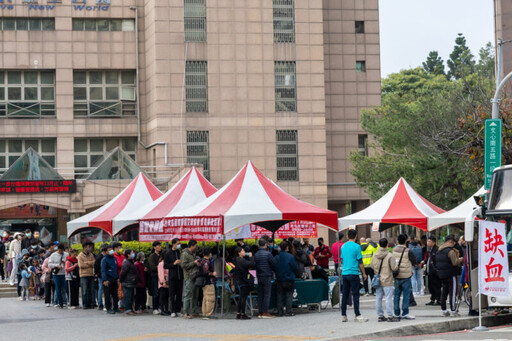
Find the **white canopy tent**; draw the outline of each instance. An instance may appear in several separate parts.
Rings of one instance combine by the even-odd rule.
[[[432,217],[431,216],[428,222],[428,232],[432,231],[440,227],[451,224],[464,223],[466,218],[477,206],[473,196],[478,196],[484,194],[486,189],[482,186],[475,194],[458,206],[449,211],[440,214]]]

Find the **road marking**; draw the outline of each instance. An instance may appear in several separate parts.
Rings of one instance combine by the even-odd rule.
[[[156,338],[167,337],[179,337],[186,338],[211,339],[220,341],[227,340],[239,341],[262,340],[305,340],[303,341],[312,340],[317,340],[322,339],[317,337],[293,336],[269,335],[258,335],[236,334],[195,334],[173,333],[153,333],[151,334],[146,334],[129,337],[126,337],[107,340],[110,341],[133,341],[148,340]]]

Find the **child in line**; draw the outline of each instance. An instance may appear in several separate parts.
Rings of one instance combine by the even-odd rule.
[[[21,294],[21,300],[25,301],[28,297],[28,293],[29,281],[32,275],[32,272],[27,268],[26,264],[22,263],[20,266],[21,272],[21,276],[22,278],[20,282]]]
[[[32,267],[31,265],[30,270],[34,275],[34,283],[35,285],[33,299],[37,300],[41,299],[40,292],[41,294],[41,287],[42,289],[41,280],[42,272],[41,267],[37,258],[33,258],[32,261]]]

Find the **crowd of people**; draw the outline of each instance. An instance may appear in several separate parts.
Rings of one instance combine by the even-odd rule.
[[[347,305],[353,305],[356,323],[369,321],[359,312],[359,300],[361,289],[367,295],[376,295],[376,309],[379,321],[395,322],[404,319],[414,319],[408,308],[417,304],[413,296],[424,295],[424,273],[431,297],[428,305],[440,305],[444,316],[457,316],[454,298],[465,255],[463,237],[458,244],[453,236],[447,236],[442,246],[436,247],[436,238],[423,236],[418,242],[415,236],[398,235],[396,246],[383,237],[378,243],[366,238],[359,239],[355,230],[348,230],[346,242],[342,231],[338,236],[339,240],[330,247],[319,237],[317,248],[310,244],[309,239],[288,238],[277,245],[269,236],[264,236],[250,248],[241,238],[232,252],[228,252],[225,260],[217,248],[200,247],[195,240],[189,240],[183,250],[180,239],[174,238],[165,249],[160,242],[154,242],[150,256],[130,249],[123,250],[120,242],[100,245],[98,255],[92,242],[83,243],[81,252],[57,242],[44,246],[37,232],[28,231],[12,234],[5,230],[0,247],[0,276],[12,286],[17,285],[20,300],[44,300],[46,306],[103,310],[108,314],[124,313],[129,316],[152,310],[153,314],[175,317],[213,319],[221,276],[225,278],[229,289],[239,295],[236,318],[243,320],[251,319],[246,313],[247,299],[257,283],[258,318],[272,318],[276,316],[293,316],[292,305],[295,280],[320,279],[328,281],[330,260],[334,261],[335,273],[341,275],[340,285],[342,321],[347,322]],[[269,313],[272,281],[275,281],[277,315]],[[446,309],[449,296],[450,310]],[[386,299],[384,312],[383,303]]]

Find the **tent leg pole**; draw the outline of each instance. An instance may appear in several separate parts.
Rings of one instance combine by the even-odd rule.
[[[225,252],[226,240],[224,235],[223,237],[223,250],[222,269],[221,267],[222,275],[222,283],[220,296],[221,302],[221,318],[223,318],[224,312],[223,313],[224,303],[224,298],[223,300],[225,289],[224,291],[225,283],[225,262]]]

